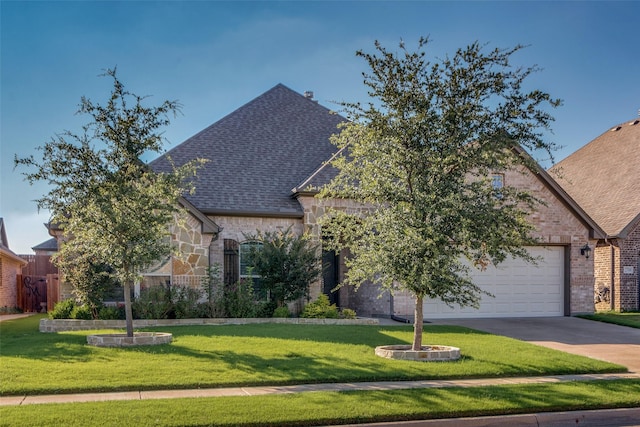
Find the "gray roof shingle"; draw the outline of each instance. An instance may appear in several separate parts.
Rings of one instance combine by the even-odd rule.
[[[609,236],[624,237],[640,214],[640,120],[635,119],[616,125],[553,167],[551,171],[559,174],[556,180],[565,190]]]
[[[328,139],[338,131],[337,125],[346,119],[279,83],[271,89],[185,141],[151,163],[151,167],[157,171],[166,171],[170,169],[169,157],[179,166],[195,158],[202,158],[210,160],[198,171],[195,195],[184,195],[197,209],[206,214],[238,214],[262,216],[302,216],[302,208],[292,196],[292,189],[316,171],[337,151]]]

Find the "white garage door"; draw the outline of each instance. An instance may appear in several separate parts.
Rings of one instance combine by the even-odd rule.
[[[497,267],[489,267],[486,271],[473,274],[473,282],[496,297],[483,296],[479,309],[454,307],[450,308],[438,300],[430,300],[424,303],[424,319],[453,318],[508,317],[529,317],[560,316],[564,315],[564,247],[532,247],[527,249],[532,255],[543,259],[536,265],[528,263],[520,259],[507,259]]]

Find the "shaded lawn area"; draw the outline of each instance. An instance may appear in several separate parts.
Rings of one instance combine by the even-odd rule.
[[[65,404],[52,404],[0,407],[0,425],[20,426],[43,425],[63,425],[67,427],[103,427],[129,425],[180,426],[304,426],[477,416],[488,415],[621,407],[636,407],[640,405],[640,380],[617,380],[612,381],[577,382],[439,389],[416,389],[385,391],[316,392],[298,394],[240,397],[122,401]]]
[[[422,363],[384,359],[373,355],[377,345],[408,344],[412,341],[412,326],[352,326],[267,324],[257,325],[193,326],[166,327],[149,329],[174,333],[174,343],[166,345],[120,349],[90,347],[85,343],[89,331],[48,334],[38,332],[39,315],[0,323],[0,394],[5,395],[195,388],[341,382],[470,378],[549,375],[627,371],[624,367],[533,345],[521,341],[454,326],[432,325],[425,327],[425,344],[440,344],[460,347],[463,357],[457,362]]]
[[[598,321],[631,327],[640,329],[640,312],[627,312],[623,313],[617,312],[604,312],[588,315],[582,315],[578,316],[586,319]]]

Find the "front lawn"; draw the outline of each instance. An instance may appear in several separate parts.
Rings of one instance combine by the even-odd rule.
[[[612,381],[573,382],[462,388],[432,389],[415,389],[384,391],[318,392],[281,395],[187,399],[118,401],[68,404],[48,404],[7,407],[0,407],[0,426],[23,426],[58,425],[68,427],[102,427],[132,425],[150,426],[306,426],[441,418],[621,407],[638,407],[640,403],[640,380],[617,380]]]
[[[625,326],[636,328],[640,328],[640,313],[636,312],[621,313],[619,312],[603,312],[601,313],[597,313],[590,315],[584,315],[578,316],[586,319],[599,321],[609,323]]]
[[[163,327],[155,330],[174,333],[174,342],[169,345],[120,349],[91,347],[86,344],[87,331],[47,334],[38,332],[39,315],[26,318],[0,323],[0,395],[6,395],[194,388],[339,382],[438,379],[549,375],[627,371],[624,367],[533,345],[521,341],[454,326],[429,325],[425,327],[425,343],[460,346],[463,357],[459,361],[442,363],[421,363],[383,359],[374,355],[374,346],[411,343],[412,326],[350,326],[266,324],[260,325],[193,326]]]

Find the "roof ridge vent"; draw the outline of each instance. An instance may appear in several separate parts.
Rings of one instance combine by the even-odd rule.
[[[620,130],[623,127],[619,126],[617,126],[613,128],[610,130],[613,132]]]
[[[629,123],[630,126],[633,126],[639,123],[640,123],[640,119],[637,119]]]

